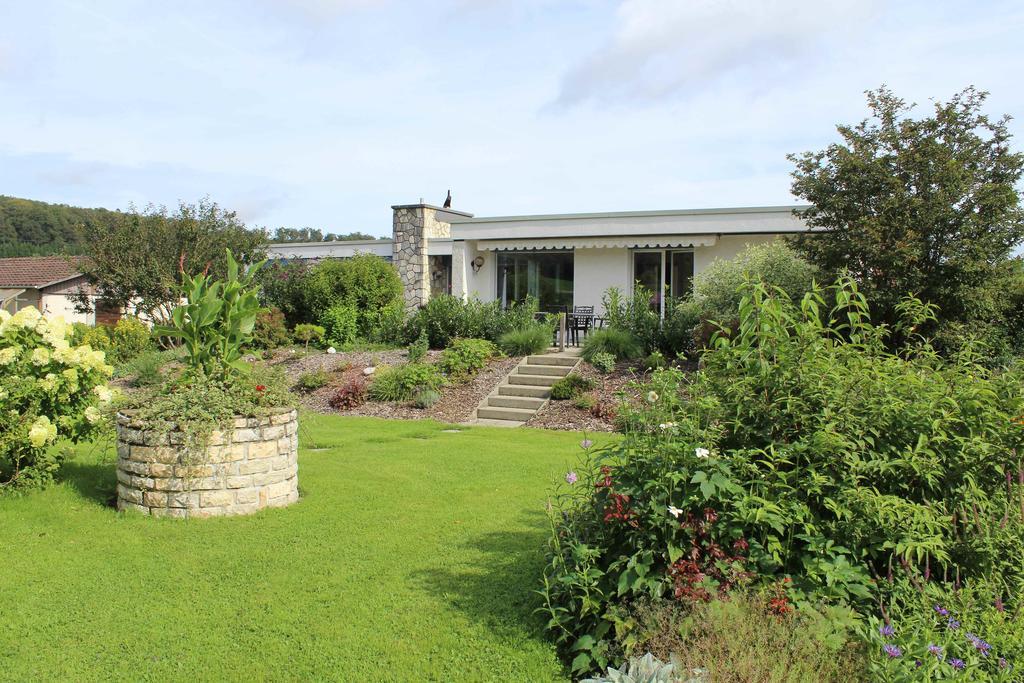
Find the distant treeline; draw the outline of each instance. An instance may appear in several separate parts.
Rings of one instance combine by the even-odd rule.
[[[94,209],[49,203],[0,195],[0,256],[23,256],[81,252],[77,228],[82,225],[97,226],[110,225],[118,212],[100,208]]]
[[[83,228],[111,226],[121,212],[98,208],[84,208],[0,195],[0,257],[84,253],[80,237]],[[366,233],[354,232],[343,234],[325,233],[322,229],[281,227],[272,231],[262,230],[270,242],[305,242],[367,240],[380,239]]]

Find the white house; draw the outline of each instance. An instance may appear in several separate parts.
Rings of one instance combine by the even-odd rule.
[[[629,294],[637,282],[654,292],[677,296],[688,292],[693,276],[716,259],[730,259],[747,246],[771,241],[782,235],[808,231],[799,215],[802,206],[787,206],[483,217],[421,203],[393,206],[393,239],[368,242],[326,242],[271,245],[272,257],[315,259],[373,253],[392,259],[406,288],[405,299],[409,309],[424,304],[431,295],[443,292],[506,304],[533,296],[539,299],[542,310],[569,310],[577,306],[592,306],[600,312],[603,292],[614,286]],[[663,307],[660,294],[652,303]]]

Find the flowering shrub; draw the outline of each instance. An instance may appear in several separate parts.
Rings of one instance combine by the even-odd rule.
[[[590,455],[578,471],[580,481],[562,490],[553,509],[553,532],[545,588],[548,629],[580,673],[629,652],[631,624],[627,607],[640,598],[698,603],[726,593],[749,579],[761,583],[790,578],[796,605],[845,602],[871,614],[879,600],[892,604],[898,597],[886,577],[894,572],[927,582],[991,578],[994,598],[1014,604],[1024,590],[1024,520],[1014,512],[1024,493],[1019,453],[1024,453],[1024,429],[1013,420],[1024,412],[1024,386],[1017,372],[990,373],[967,354],[945,363],[912,330],[930,310],[912,301],[905,302],[903,335],[915,342],[894,352],[887,350],[888,328],[871,325],[867,302],[844,280],[827,292],[811,292],[799,307],[761,285],[748,285],[739,305],[737,330],[716,339],[702,370],[689,377],[674,369],[655,371],[638,404],[622,404],[619,417],[627,432],[622,442]],[[825,298],[838,303],[829,312]]]
[[[76,441],[91,433],[102,420],[100,407],[111,400],[111,391],[106,383],[113,370],[105,361],[104,353],[86,345],[72,346],[69,342],[71,330],[60,317],[45,318],[32,306],[12,315],[0,310],[0,488],[37,486],[49,483],[60,462],[60,456],[48,449],[59,437]]]
[[[331,396],[328,401],[330,406],[339,410],[347,410],[357,407],[366,401],[368,385],[366,381],[361,378],[355,378],[337,389]]]

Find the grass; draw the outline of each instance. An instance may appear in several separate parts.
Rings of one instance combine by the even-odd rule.
[[[0,679],[9,680],[375,680],[566,680],[552,647],[542,636],[536,589],[545,537],[544,495],[579,452],[580,434],[467,427],[451,434],[439,423],[305,415],[300,454],[300,503],[244,518],[178,521],[119,514],[108,505],[115,489],[114,456],[110,447],[86,446],[63,469],[61,483],[48,490],[0,500]]]

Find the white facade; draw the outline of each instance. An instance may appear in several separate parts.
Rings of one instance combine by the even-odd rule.
[[[450,225],[450,237],[422,239],[428,255],[442,257],[450,269],[450,290],[453,295],[507,303],[528,290],[541,290],[542,308],[546,308],[544,296],[557,301],[558,307],[591,306],[600,312],[604,292],[614,286],[629,295],[638,279],[662,284],[648,289],[676,289],[672,282],[680,280],[679,288],[688,287],[689,279],[709,266],[716,259],[731,259],[748,246],[773,241],[782,235],[805,232],[809,229],[799,215],[800,206],[492,217],[476,217],[422,204],[397,206],[393,209],[421,211],[432,221]],[[316,259],[374,253],[389,259],[393,253],[393,242],[381,240],[370,242],[328,242],[272,245],[271,254],[280,258]],[[638,262],[645,272],[636,272]],[[515,282],[509,285],[510,272]]]

